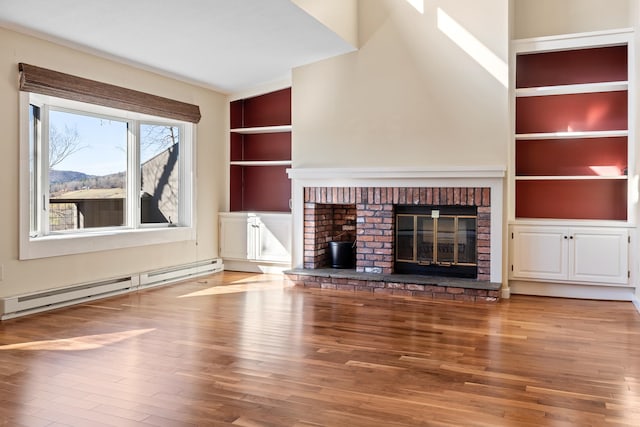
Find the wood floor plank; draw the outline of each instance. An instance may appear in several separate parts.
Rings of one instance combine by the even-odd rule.
[[[226,272],[203,278],[0,323],[0,425],[19,426],[301,426],[390,426],[638,426],[640,418],[640,316],[630,303],[513,296],[494,305],[425,300],[291,287],[281,276]]]

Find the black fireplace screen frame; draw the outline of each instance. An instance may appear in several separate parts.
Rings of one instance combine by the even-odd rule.
[[[400,273],[468,278],[477,278],[477,259],[478,255],[477,240],[477,206],[435,206],[413,205],[397,205],[395,209],[394,258],[394,272]],[[455,226],[452,233],[449,229],[450,241],[444,245],[438,243],[439,236],[437,225],[441,218],[451,220]],[[459,243],[458,238],[460,230],[457,226],[461,218],[465,221],[469,219],[474,219],[474,228],[471,230],[467,228],[467,241]],[[418,220],[430,220],[434,228],[419,235]],[[400,218],[414,222],[411,230],[401,229]],[[460,261],[460,249],[464,253],[473,253],[474,262],[464,260]],[[412,255],[407,257],[407,248],[399,244],[401,240],[410,241]],[[418,245],[418,235],[427,240],[425,245]],[[439,251],[446,260],[437,260]],[[444,231],[441,236],[448,234]]]

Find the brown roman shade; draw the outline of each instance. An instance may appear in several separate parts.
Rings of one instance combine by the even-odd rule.
[[[199,122],[201,117],[199,106],[153,95],[109,84],[75,76],[31,65],[20,62],[19,66],[20,76],[20,90],[30,92],[125,110],[195,123]]]

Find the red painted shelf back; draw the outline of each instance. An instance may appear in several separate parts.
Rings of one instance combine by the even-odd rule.
[[[609,137],[607,138],[560,139],[536,140],[524,140],[516,141],[516,176],[563,176],[600,175],[622,175],[628,163],[627,158],[627,137]]]
[[[628,126],[627,113],[627,91],[590,93],[547,96],[523,97],[516,98],[516,134],[553,132],[622,130],[626,130]]]
[[[517,55],[516,80],[516,87],[520,88],[561,85],[621,81],[628,81],[627,69],[627,45],[559,51],[523,54]]]
[[[243,127],[243,112],[244,100],[237,100],[230,103],[230,127],[231,129]]]
[[[231,141],[231,161],[264,161],[287,160],[291,160],[291,132],[280,132],[278,133],[250,134],[232,134]]]
[[[243,128],[285,125],[291,125],[291,89],[289,88],[241,100],[233,101],[230,106],[230,118],[231,128]]]
[[[627,220],[627,180],[570,180],[548,181],[542,180],[540,181],[516,181],[516,218],[574,219],[599,220]]]
[[[230,211],[261,211],[290,212],[289,201],[291,197],[291,183],[286,173],[288,166],[252,165],[230,165]],[[230,129],[291,125],[291,88],[284,89],[253,97],[230,102]],[[230,141],[230,161],[284,161],[291,160],[291,132],[244,134],[231,131]]]
[[[244,152],[243,146],[244,144],[244,140],[243,135],[231,132],[230,137],[230,161],[239,161],[243,160]]]
[[[230,211],[243,211],[243,166],[231,165],[230,168]]]
[[[287,166],[242,166],[232,165],[230,173],[230,211],[257,211],[280,212],[290,212],[289,201],[291,197],[291,183],[286,173]]]
[[[243,168],[244,178],[244,184],[243,188],[244,194],[243,210],[254,211],[290,212],[289,201],[291,197],[291,183],[286,173],[287,166],[246,166]]]

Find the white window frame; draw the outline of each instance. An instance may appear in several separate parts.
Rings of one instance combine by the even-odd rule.
[[[19,112],[20,128],[20,216],[19,227],[20,259],[32,259],[76,254],[175,242],[192,241],[196,240],[195,223],[195,171],[196,127],[193,123],[170,119],[166,120],[153,116],[85,103],[26,92],[20,92],[20,108]],[[52,233],[40,236],[30,236],[30,218],[31,202],[30,198],[29,119],[29,105],[31,104],[51,106],[57,109],[68,109],[89,115],[110,116],[125,121],[139,120],[145,124],[178,124],[182,130],[180,148],[180,205],[179,224],[142,224],[130,217],[134,209],[128,209],[128,224],[124,227],[113,227],[94,229],[84,229],[80,231]],[[129,156],[128,167],[134,166],[140,157],[137,149],[135,155]],[[136,194],[135,183],[128,183],[128,194]],[[128,197],[129,201],[139,199]],[[138,200],[136,210],[140,209]]]

